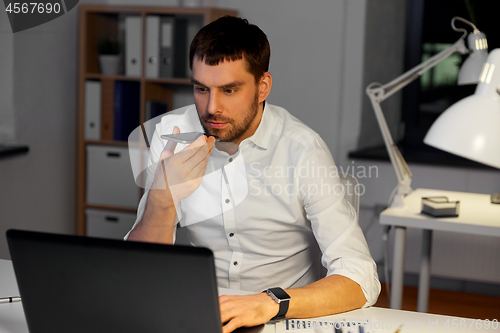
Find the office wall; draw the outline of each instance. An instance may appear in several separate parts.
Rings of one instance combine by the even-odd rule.
[[[384,84],[389,82],[403,73],[405,31],[406,1],[398,0],[378,0],[376,1],[367,1],[365,28],[364,71],[364,88],[374,81]],[[362,113],[357,148],[373,147],[379,145],[383,145],[383,139],[370,101],[365,94],[362,99]],[[382,103],[383,111],[388,127],[395,142],[397,142],[401,133],[399,126],[401,115],[401,101],[402,93],[398,92]]]
[[[13,104],[13,87],[12,83],[14,78],[13,73],[13,45],[14,37],[12,33],[7,15],[5,11],[1,11],[0,14],[0,94],[0,144],[3,143],[13,142],[15,138],[15,124]]]

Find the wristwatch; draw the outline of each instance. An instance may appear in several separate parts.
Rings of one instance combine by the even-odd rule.
[[[284,319],[289,307],[289,302],[291,298],[283,289],[279,287],[274,287],[276,288],[271,288],[264,291],[262,292],[266,292],[275,302],[279,304],[279,311],[277,315],[273,318],[270,320],[277,320]]]

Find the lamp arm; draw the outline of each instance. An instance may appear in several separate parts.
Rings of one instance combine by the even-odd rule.
[[[380,103],[388,98],[398,91],[400,90],[419,77],[424,73],[457,51],[461,54],[467,54],[468,50],[464,41],[466,34],[464,34],[459,40],[449,47],[420,64],[406,72],[400,76],[386,84],[375,88],[371,88],[371,84],[367,90],[367,94],[371,93],[376,94],[377,100]]]
[[[427,71],[452,54],[456,52],[463,54],[468,53],[464,40],[467,34],[466,32],[458,41],[446,49],[435,55],[419,65],[411,69],[395,79],[384,85],[377,83],[370,84],[366,89],[366,93],[369,97],[376,116],[377,121],[381,130],[386,147],[392,164],[395,170],[398,181],[397,193],[391,205],[396,206],[402,205],[402,197],[411,191],[411,187],[412,173],[402,155],[393,140],[391,135],[381,108],[379,104],[406,86]]]
[[[388,127],[379,102],[378,102],[370,95],[369,95],[376,117],[378,123],[381,130],[384,141],[386,147],[392,164],[395,170],[398,181],[398,183],[404,182],[406,175],[411,177],[411,172],[408,167],[406,162],[402,156],[393,140]]]

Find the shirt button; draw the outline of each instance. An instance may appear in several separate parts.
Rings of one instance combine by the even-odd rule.
[[[229,203],[230,201],[231,200],[227,199],[226,198],[225,203]]]
[[[237,266],[238,264],[238,262],[236,261],[232,263],[234,264],[232,265]]]
[[[230,233],[229,236],[229,237],[233,237],[234,235],[234,233]]]
[[[229,158],[229,162],[232,162],[233,160],[233,158]]]

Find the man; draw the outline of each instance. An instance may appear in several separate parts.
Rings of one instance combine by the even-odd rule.
[[[341,186],[338,175],[331,170],[335,166],[327,146],[316,133],[281,108],[264,103],[272,88],[273,79],[268,70],[270,50],[266,36],[258,27],[238,18],[224,17],[204,27],[193,40],[190,51],[190,63],[193,75],[195,105],[169,112],[157,126],[151,145],[149,182],[151,189],[145,193],[139,205],[137,222],[128,236],[129,240],[174,243],[177,223],[186,227],[193,245],[210,247],[214,253],[219,287],[254,291],[256,295],[219,297],[224,332],[230,332],[239,327],[262,324],[279,315],[295,318],[317,317],[371,305],[377,300],[380,288],[375,266],[353,209],[338,190]],[[184,148],[161,139],[160,134],[203,131],[207,134]],[[270,287],[285,287],[291,301],[279,304],[263,291]],[[328,271],[327,276],[319,280],[315,264],[317,243],[322,253],[321,261]],[[215,139],[217,135],[222,142],[234,144],[237,150],[214,149]],[[245,166],[243,177],[238,172],[238,161]]]

